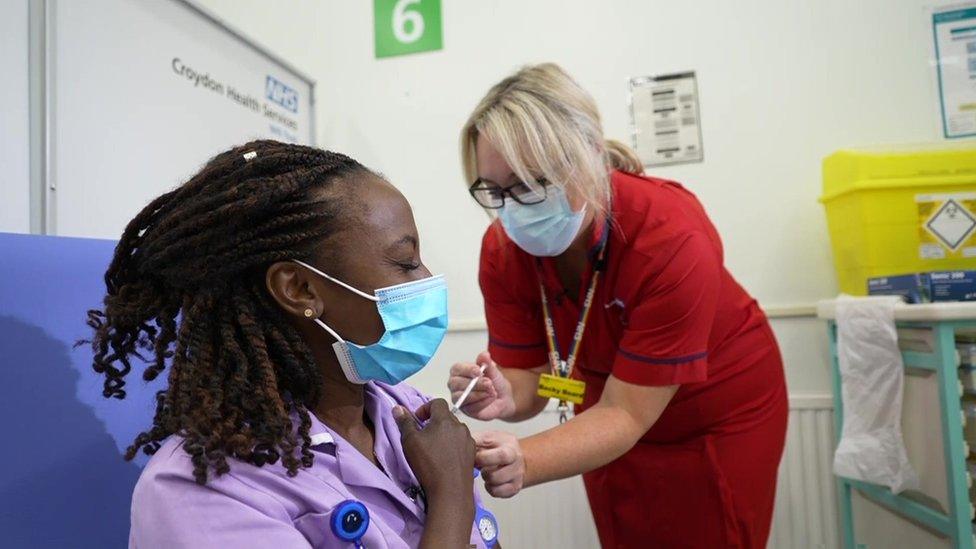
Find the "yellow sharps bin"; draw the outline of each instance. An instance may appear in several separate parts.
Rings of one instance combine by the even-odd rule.
[[[841,150],[823,160],[823,194],[820,200],[825,206],[835,265],[841,291],[853,295],[866,295],[868,278],[942,270],[976,269],[976,143],[965,147],[858,150]]]

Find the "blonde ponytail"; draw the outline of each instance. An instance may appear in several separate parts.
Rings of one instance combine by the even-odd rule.
[[[643,163],[635,151],[623,143],[619,141],[608,138],[605,142],[605,147],[610,165],[615,169],[626,172],[639,175],[644,173],[644,168]]]

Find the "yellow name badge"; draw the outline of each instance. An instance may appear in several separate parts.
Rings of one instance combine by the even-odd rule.
[[[540,375],[537,394],[542,397],[549,398],[554,398],[563,401],[567,401],[576,404],[582,404],[586,386],[584,382],[579,380],[564,378],[548,374]]]

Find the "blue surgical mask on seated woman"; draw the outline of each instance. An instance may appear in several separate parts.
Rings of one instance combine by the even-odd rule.
[[[442,275],[432,277],[375,290],[375,296],[359,290],[303,262],[294,261],[332,282],[366,299],[376,302],[385,330],[381,338],[374,344],[360,345],[345,340],[319,318],[312,319],[336,339],[333,348],[345,375],[351,383],[361,384],[374,379],[391,385],[400,383],[419,371],[429,362],[445,336],[448,318],[446,281]]]
[[[531,255],[539,257],[551,257],[560,255],[567,249],[577,236],[584,220],[585,206],[578,212],[573,212],[563,187],[550,184],[547,188],[547,196],[544,201],[530,205],[521,204],[513,200],[507,200],[499,212],[499,218],[506,233],[518,246]]]

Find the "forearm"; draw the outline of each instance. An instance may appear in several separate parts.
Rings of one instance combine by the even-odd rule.
[[[629,384],[611,376],[607,382],[599,402],[591,408],[564,424],[520,441],[525,463],[524,485],[529,486],[591,471],[616,459],[626,452],[653,426],[677,391],[679,386],[647,387]]]
[[[515,368],[501,368],[502,373],[511,385],[513,398],[515,406],[511,414],[501,418],[508,422],[520,422],[536,416],[547,406],[548,399],[541,397],[537,394],[539,378],[539,373],[533,370],[527,370]]]
[[[427,517],[424,530],[419,547],[423,549],[439,549],[445,547],[468,547],[474,520],[474,502],[471,491],[465,493],[448,496],[431,496],[428,501]]]
[[[633,447],[647,429],[623,409],[599,404],[563,424],[520,441],[525,461],[525,487],[573,476],[594,470],[616,459]]]

